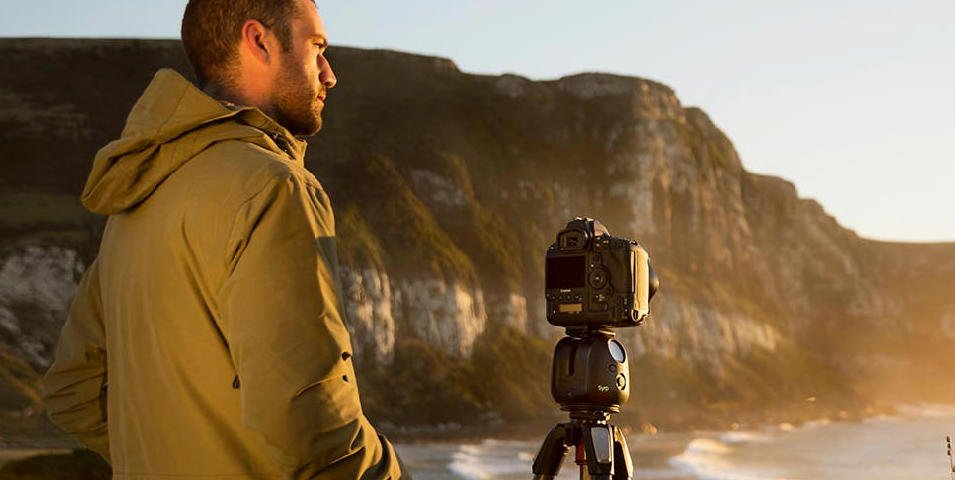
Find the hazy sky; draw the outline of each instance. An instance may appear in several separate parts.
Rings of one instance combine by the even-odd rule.
[[[604,0],[593,2],[554,0],[407,0],[400,2],[361,0],[318,1],[333,44],[366,47],[380,47],[450,57],[467,73],[515,73],[536,79],[549,79],[584,71],[602,71],[656,79],[674,88],[685,105],[701,106],[734,142],[748,170],[782,176],[795,182],[801,196],[818,199],[841,223],[864,236],[882,239],[955,241],[955,26],[955,0],[696,0]],[[31,2],[0,0],[0,36],[177,37],[184,0],[103,0]]]

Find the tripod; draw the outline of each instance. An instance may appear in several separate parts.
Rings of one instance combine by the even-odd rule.
[[[571,446],[575,448],[575,462],[580,468],[580,480],[631,480],[633,476],[632,461],[623,432],[609,422],[610,414],[619,412],[619,406],[629,398],[629,373],[625,350],[609,328],[567,328],[567,335],[558,342],[555,351],[552,374],[552,396],[570,416],[570,422],[557,424],[548,434],[535,458],[533,466],[534,480],[553,480],[559,472],[562,463]]]

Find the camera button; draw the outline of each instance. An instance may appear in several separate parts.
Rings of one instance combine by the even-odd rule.
[[[608,280],[607,273],[602,267],[591,270],[589,277],[589,282],[591,286],[596,289],[602,288],[606,285]]]

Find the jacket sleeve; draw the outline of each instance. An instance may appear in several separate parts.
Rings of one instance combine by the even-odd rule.
[[[109,463],[110,455],[107,428],[106,388],[107,380],[106,347],[100,296],[98,272],[98,261],[94,260],[81,279],[66,322],[62,329],[53,364],[46,374],[43,384],[43,395],[48,415],[54,424],[73,435],[83,444],[100,455]]]
[[[279,462],[288,468],[294,478],[401,478],[401,470],[393,448],[367,421],[361,408],[351,356],[350,338],[342,319],[337,278],[337,260],[332,213],[325,193],[292,174],[273,180],[239,209],[229,238],[229,274],[220,293],[221,321],[237,373],[243,423],[260,434]]]

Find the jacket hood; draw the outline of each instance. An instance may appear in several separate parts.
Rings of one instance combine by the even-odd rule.
[[[85,207],[95,213],[107,215],[122,212],[146,200],[165,179],[197,154],[215,143],[228,140],[240,140],[250,142],[289,158],[299,164],[303,163],[306,143],[294,137],[283,127],[256,108],[227,106],[204,93],[175,71],[163,68],[157,72],[153,80],[132,109],[120,138],[103,147],[97,154],[81,198]]]

